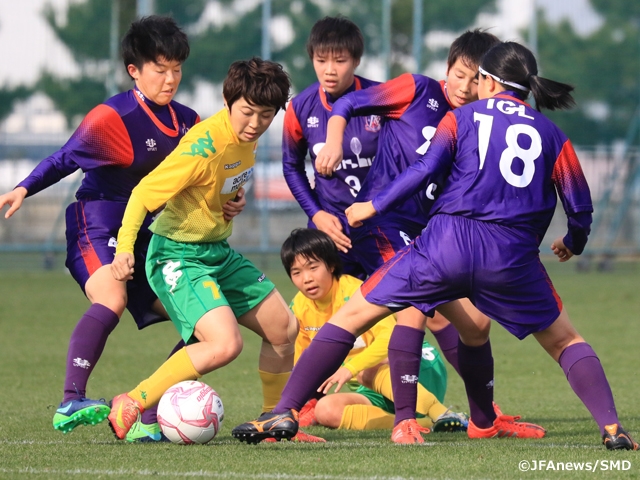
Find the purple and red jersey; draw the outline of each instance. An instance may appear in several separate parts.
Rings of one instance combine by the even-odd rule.
[[[59,150],[39,163],[30,175],[18,185],[26,188],[30,196],[52,185],[79,169],[86,174],[76,195],[77,199],[100,199],[126,203],[134,187],[170,153],[174,150],[183,136],[200,119],[194,110],[173,101],[167,106],[158,106],[146,100],[138,90],[131,90],[114,96],[91,110],[65,145]]]
[[[381,121],[379,116],[370,114],[349,121],[344,134],[343,146],[344,158],[331,177],[320,176],[315,168],[316,155],[325,143],[327,130],[327,123],[334,106],[334,99],[323,90],[319,82],[315,82],[291,100],[285,115],[283,137],[283,171],[285,179],[291,191],[303,210],[310,219],[320,210],[326,211],[341,219],[343,226],[348,235],[349,229],[344,212],[354,201],[369,171],[376,154]],[[361,77],[356,76],[354,83],[346,92],[360,92],[378,83]],[[308,151],[314,170],[314,186],[312,189],[305,171],[305,160]]]
[[[426,153],[439,122],[452,107],[447,99],[444,80],[439,82],[423,75],[404,74],[396,78],[368,89],[354,92],[344,96],[336,102],[332,115],[340,115],[348,121],[354,116],[371,115],[380,115],[384,120],[380,133],[375,161],[356,199],[359,202],[369,201],[388,184]],[[425,188],[396,209],[393,214],[414,223],[424,224],[436,192]]]
[[[554,214],[558,194],[568,218],[569,230],[564,243],[573,253],[580,254],[583,250],[590,230],[592,203],[589,188],[572,145],[563,132],[542,114],[507,91],[488,99],[477,101],[448,113],[441,123],[425,156],[373,199],[373,205],[378,212],[389,212],[399,205],[414,192],[422,190],[435,179],[447,176],[442,192],[432,207],[431,215],[446,214],[508,226],[533,235],[539,246]]]

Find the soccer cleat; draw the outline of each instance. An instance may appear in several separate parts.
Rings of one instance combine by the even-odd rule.
[[[59,430],[66,434],[70,432],[78,425],[95,425],[105,420],[110,412],[109,406],[104,399],[96,400],[87,399],[83,397],[66,403],[62,402],[53,417],[53,426],[55,430]]]
[[[467,432],[469,438],[475,439],[480,438],[512,437],[521,438],[541,438],[545,436],[546,431],[543,427],[530,423],[516,421],[520,419],[520,416],[514,416],[500,415],[495,419],[492,427],[482,429],[474,425],[472,419],[469,420]]]
[[[240,441],[245,441],[250,444],[256,444],[265,439],[269,438],[273,438],[277,440],[284,439],[291,440],[298,432],[298,412],[292,409],[280,414],[270,412],[264,413],[256,420],[244,423],[235,427],[232,431],[232,435]]]
[[[628,450],[638,450],[639,446],[623,428],[617,424],[612,424],[604,426],[605,432],[602,437],[603,439],[603,444],[610,450],[619,450],[623,449]]]
[[[304,443],[326,443],[326,440],[320,437],[314,436],[306,433],[299,429],[297,433],[290,440],[291,442]],[[281,440],[280,439],[270,437],[261,441],[264,443],[275,443]]]
[[[126,435],[132,427],[139,419],[139,415],[144,412],[144,407],[125,393],[123,393],[113,398],[111,404],[111,411],[108,417],[110,426],[115,436],[120,439],[124,439]]]
[[[504,415],[499,406],[494,402],[492,402],[494,410],[497,416],[499,417]],[[517,422],[521,424],[529,426],[533,428],[543,428],[535,424],[526,422]],[[516,415],[515,420],[520,420],[522,416],[517,416]]]
[[[429,433],[430,431],[428,428],[420,426],[415,419],[406,419],[397,424],[393,429],[391,439],[395,444],[418,444],[425,443],[421,433]]]
[[[467,431],[469,421],[468,416],[464,413],[458,413],[447,410],[434,421],[432,428],[432,432],[452,432]]]
[[[303,427],[319,425],[315,415],[315,408],[318,402],[318,399],[313,398],[304,405],[300,411],[299,416],[299,427]]]
[[[169,440],[161,431],[158,423],[145,424],[141,421],[136,421],[126,435],[125,440],[130,443],[144,443],[165,442],[169,442]]]

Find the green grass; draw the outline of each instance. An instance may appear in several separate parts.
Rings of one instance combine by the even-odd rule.
[[[640,462],[637,452],[607,452],[601,444],[596,424],[568,386],[562,371],[531,338],[519,342],[494,323],[492,335],[496,377],[496,400],[507,414],[519,414],[548,428],[548,437],[535,441],[510,439],[471,441],[463,434],[429,434],[425,446],[394,446],[387,431],[349,432],[312,428],[309,432],[326,437],[328,444],[320,445],[282,443],[252,446],[237,442],[229,435],[232,427],[259,414],[261,398],[257,370],[258,337],[247,333],[244,352],[234,363],[203,378],[220,393],[227,413],[221,433],[212,443],[203,446],[151,445],[130,445],[115,440],[106,424],[78,428],[67,436],[53,430],[50,422],[61,396],[68,338],[76,322],[88,304],[71,278],[60,271],[26,273],[14,268],[4,271],[0,279],[0,478],[143,478],[147,477],[264,479],[537,478],[584,478],[586,472],[552,470],[520,472],[519,461],[587,462],[627,460],[630,470],[589,473],[590,478],[640,478]],[[578,273],[569,265],[549,265],[550,274],[576,326],[599,354],[612,386],[621,418],[628,429],[640,436],[640,417],[636,411],[640,390],[638,362],[640,296],[637,292],[640,279],[640,264],[619,264],[613,273]],[[109,341],[89,384],[89,396],[109,398],[131,388],[160,364],[178,339],[171,324],[166,323],[138,332],[127,313]],[[256,262],[267,270],[288,300],[294,291],[273,258]],[[450,370],[450,386],[445,403],[466,411],[466,399],[460,379]]]

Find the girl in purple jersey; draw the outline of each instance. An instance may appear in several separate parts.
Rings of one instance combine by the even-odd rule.
[[[573,104],[572,87],[537,76],[537,63],[532,53],[519,44],[508,42],[493,47],[482,60],[478,92],[481,100],[447,114],[439,126],[429,152],[368,203],[356,203],[345,212],[352,227],[378,213],[387,212],[442,173],[447,177],[443,192],[433,207],[434,214],[421,236],[381,267],[320,331],[299,361],[275,411],[235,428],[246,435],[290,437],[297,427],[295,411],[309,392],[325,386],[322,379],[341,363],[357,335],[391,312],[411,305],[430,314],[438,304],[468,296],[478,308],[519,338],[532,334],[562,368],[571,386],[595,419],[607,449],[638,450],[638,445],[620,425],[609,384],[596,353],[575,330],[539,258],[539,244],[550,222],[558,193],[568,218],[568,234],[552,242],[552,250],[562,263],[583,251],[590,228],[592,207],[588,186],[570,141],[552,122],[523,101],[532,93],[538,108],[566,108]],[[493,405],[493,363],[488,336],[478,340],[475,325],[453,320],[460,334],[459,363],[470,405],[471,417],[467,431],[470,438],[510,437],[539,438],[545,435],[544,428],[504,415]]]
[[[136,277],[128,283],[115,281],[108,266],[114,258],[117,234],[131,190],[177,146],[183,136],[200,119],[195,111],[173,100],[181,80],[183,63],[190,53],[187,36],[170,17],[150,16],[133,22],[122,42],[122,55],[125,68],[135,84],[133,89],[110,98],[90,111],[68,142],[58,151],[42,161],[27,178],[12,191],[0,196],[0,208],[9,205],[5,218],[11,217],[21,206],[25,198],[35,194],[80,169],[84,172],[83,182],[76,194],[77,201],[68,206],[66,214],[67,267],[91,303],[73,331],[68,348],[63,400],[53,419],[54,429],[67,433],[79,425],[95,424],[105,420],[110,410],[105,401],[85,398],[88,379],[101,355],[109,335],[117,325],[126,306],[140,329],[168,318],[167,314],[148,284],[144,271],[144,261],[150,237],[149,227],[151,216],[147,219],[138,239],[136,251]],[[154,410],[149,410],[128,438],[129,441],[160,440]],[[245,200],[241,197],[238,202],[227,203],[225,213],[231,218],[242,210]]]

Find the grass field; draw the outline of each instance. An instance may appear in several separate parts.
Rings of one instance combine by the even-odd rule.
[[[320,445],[283,443],[252,446],[239,443],[229,435],[233,426],[260,414],[260,387],[256,369],[258,341],[254,334],[247,334],[244,352],[234,363],[203,378],[221,394],[227,414],[220,434],[212,443],[203,446],[151,445],[129,445],[114,439],[106,423],[93,427],[80,427],[65,436],[53,430],[50,421],[61,398],[67,342],[71,331],[88,304],[71,278],[62,272],[25,273],[16,268],[2,271],[0,283],[0,479],[9,478],[220,478],[243,479],[563,478],[640,478],[640,452],[607,452],[601,444],[597,427],[568,385],[560,368],[547,356],[532,338],[519,342],[494,323],[492,335],[496,377],[496,400],[507,414],[518,414],[547,428],[548,437],[535,441],[510,439],[471,441],[463,434],[428,434],[425,446],[395,446],[389,441],[390,431],[348,432],[311,428],[309,432],[326,437],[328,443]],[[550,274],[576,326],[598,352],[610,380],[622,421],[628,429],[640,437],[640,376],[638,372],[640,263],[619,264],[613,273],[576,273],[572,265],[549,264]],[[89,396],[109,398],[129,389],[159,366],[178,338],[171,324],[165,323],[138,333],[127,313],[109,341],[89,384]],[[468,410],[461,380],[450,369],[450,386],[445,403],[457,409]],[[258,261],[280,288],[287,301],[294,293],[288,280],[274,261]],[[559,470],[564,462],[589,462],[596,472]],[[521,461],[555,462],[541,471],[520,471]],[[601,470],[610,461],[620,461],[616,470]]]

